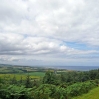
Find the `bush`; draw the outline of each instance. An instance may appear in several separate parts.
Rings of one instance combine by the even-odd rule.
[[[66,92],[67,90],[67,94],[73,97],[76,96],[89,92],[89,90],[90,90],[95,87],[96,87],[96,84],[93,82],[84,82],[82,83],[76,83],[67,87]]]

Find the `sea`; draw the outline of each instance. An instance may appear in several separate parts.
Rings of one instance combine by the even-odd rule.
[[[58,69],[64,69],[69,70],[82,71],[87,71],[92,70],[99,69],[99,66],[54,66],[51,68]]]

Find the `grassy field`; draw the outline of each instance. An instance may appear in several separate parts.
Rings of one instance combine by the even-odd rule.
[[[43,72],[32,72],[28,74],[31,76],[33,76],[44,77],[45,73]],[[22,73],[25,75],[27,75],[27,73]]]
[[[96,88],[95,88],[88,93],[86,94],[81,95],[83,96],[79,96],[72,99],[99,99],[99,87],[98,87]]]
[[[17,80],[20,80],[22,76],[22,79],[26,79],[27,75],[29,74],[30,76],[30,78],[34,79],[38,79],[44,76],[45,73],[43,72],[30,72],[32,73],[23,73],[11,74],[0,74],[0,78],[2,78],[11,79],[15,76]]]

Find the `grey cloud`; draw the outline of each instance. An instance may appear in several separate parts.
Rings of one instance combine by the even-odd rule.
[[[57,41],[59,40],[52,39],[41,37],[25,37],[21,35],[16,34],[12,34],[10,33],[8,34],[0,34],[0,54],[6,54],[11,55],[9,54],[14,55],[21,55],[26,54],[24,55],[33,54],[42,54],[59,53],[63,50],[71,50],[70,48],[66,48],[66,46],[62,47],[64,45],[59,45],[62,44],[62,41]]]
[[[49,38],[41,37],[30,37],[32,36],[24,37],[23,35],[17,34],[7,33],[9,34],[4,34],[0,33],[0,54],[3,55],[36,55],[51,54],[51,55],[60,54],[66,55],[83,54],[96,53],[98,52],[93,50],[93,51],[88,50],[90,51],[87,51],[79,50],[72,48],[69,47],[63,44],[65,43],[63,41]]]

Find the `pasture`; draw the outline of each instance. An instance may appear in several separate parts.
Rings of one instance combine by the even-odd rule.
[[[17,73],[13,74],[15,73],[10,74],[12,73],[6,74],[0,74],[0,78],[11,79],[14,77],[16,77],[17,80],[24,79],[22,80],[26,79],[27,75],[29,75],[31,79],[38,79],[42,78],[45,74],[44,72],[31,72],[29,73]]]

